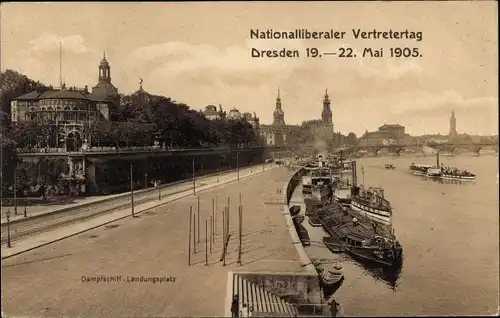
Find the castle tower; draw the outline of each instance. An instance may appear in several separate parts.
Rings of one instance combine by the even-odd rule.
[[[276,101],[276,105],[275,109],[273,113],[274,121],[273,120],[273,125],[278,125],[280,126],[285,125],[284,114],[283,110],[282,109],[280,94],[280,90],[278,87],[278,93]]]
[[[332,112],[330,107],[331,103],[331,102],[328,95],[327,89],[326,88],[325,93],[323,100],[323,109],[321,114],[321,118],[324,124],[333,124],[332,119]]]
[[[450,125],[449,136],[452,137],[457,136],[456,124],[456,120],[455,116],[454,111],[452,111],[450,119]]]

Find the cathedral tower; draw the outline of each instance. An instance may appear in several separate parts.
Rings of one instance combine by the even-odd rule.
[[[280,90],[278,87],[278,95],[276,101],[276,105],[275,109],[273,113],[274,121],[273,120],[273,125],[277,125],[281,126],[285,125],[284,114],[283,110],[282,109],[280,94]]]
[[[321,118],[324,124],[333,124],[332,117],[332,112],[330,107],[331,103],[331,102],[328,95],[327,89],[326,88],[325,93],[323,100],[323,109],[321,114]]]

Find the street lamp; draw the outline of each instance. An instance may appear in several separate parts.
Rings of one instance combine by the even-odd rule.
[[[28,191],[26,190],[24,190],[24,195],[25,199],[24,206],[24,217],[27,217],[27,205],[28,195]]]
[[[14,194],[13,200],[14,198],[14,211],[15,215],[19,214],[17,212],[17,176],[16,172],[17,164],[16,165],[14,168],[14,178],[13,183],[14,181],[13,188],[14,192],[13,196]]]
[[[8,209],[6,213],[7,227],[7,247],[9,248],[13,247],[11,246],[10,229],[10,209]]]
[[[131,202],[131,211],[132,217],[135,217],[134,210],[134,200],[133,183],[133,165],[131,162],[130,167],[130,184]]]

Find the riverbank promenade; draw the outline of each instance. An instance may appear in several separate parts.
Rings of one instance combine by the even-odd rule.
[[[101,317],[123,317],[222,316],[227,311],[228,273],[240,271],[306,273],[291,237],[285,219],[283,206],[285,198],[282,190],[292,173],[284,166],[202,191],[138,214],[135,218],[129,217],[63,240],[2,260],[3,314],[7,316],[32,316],[43,317],[66,316]],[[222,209],[229,204],[230,215],[229,220],[231,238],[227,247],[226,266],[220,261],[222,252]],[[198,201],[200,226],[196,229],[196,253],[191,247],[191,265],[188,265],[188,251],[190,207],[198,217]],[[242,247],[242,265],[238,264],[238,207],[240,203],[240,193],[243,210]],[[211,245],[205,242],[206,222],[213,214],[215,222],[215,235]]]

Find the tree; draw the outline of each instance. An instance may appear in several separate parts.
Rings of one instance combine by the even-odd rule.
[[[2,116],[6,116],[10,121],[11,108],[10,110],[10,102],[15,98],[19,96],[30,92],[35,90],[46,89],[47,87],[45,85],[35,81],[13,70],[8,69],[4,72],[0,72],[0,77],[1,90],[0,99]]]
[[[350,132],[345,139],[345,144],[348,146],[353,146],[357,145],[357,137],[355,133],[351,132]]]

